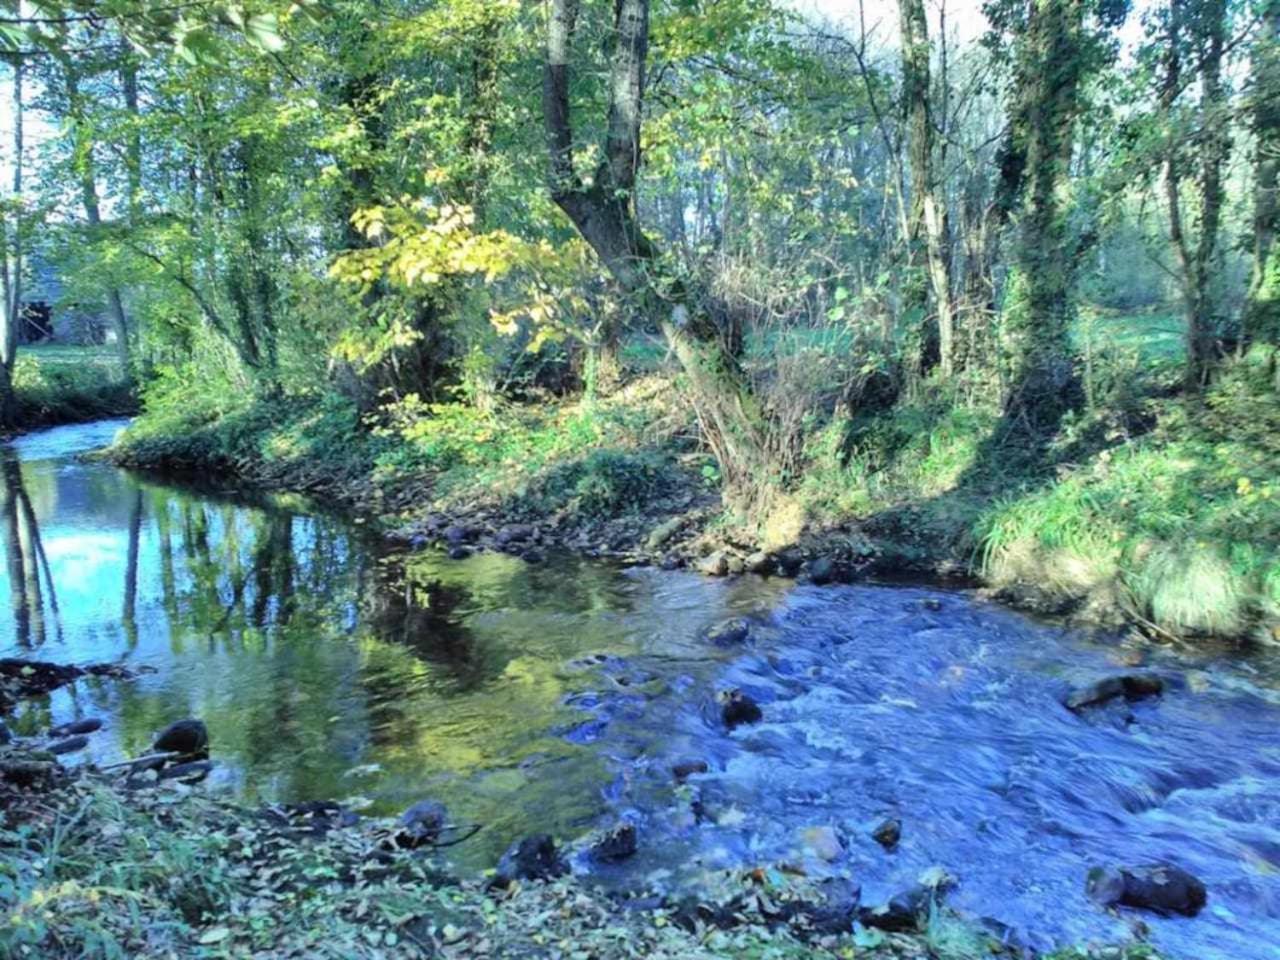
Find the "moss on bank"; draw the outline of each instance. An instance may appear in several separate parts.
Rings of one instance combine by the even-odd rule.
[[[427,515],[494,527],[518,518],[560,528],[573,545],[594,542],[689,560],[714,550],[776,550],[798,544],[811,555],[865,549],[865,533],[879,542],[874,572],[968,571],[1000,589],[1031,585],[1041,604],[1103,622],[1133,622],[1154,637],[1280,638],[1280,410],[1266,370],[1240,362],[1199,401],[1136,387],[1106,406],[1070,417],[1053,437],[1011,435],[993,412],[955,405],[948,397],[902,404],[858,421],[836,416],[812,431],[790,488],[764,516],[733,517],[717,506],[715,466],[694,445],[695,425],[673,384],[654,374],[600,400],[554,399],[480,409],[464,404],[400,403],[369,419],[333,396],[257,402],[220,400],[214,407],[161,391],[150,394],[146,412],[111,454],[124,465],[228,472],[259,484],[334,494],[407,530],[440,530],[420,523]],[[648,534],[656,528],[678,531],[676,539],[655,544]]]

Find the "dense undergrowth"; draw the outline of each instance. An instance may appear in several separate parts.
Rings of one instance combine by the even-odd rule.
[[[1157,638],[1215,637],[1273,639],[1280,628],[1280,412],[1266,368],[1241,360],[1198,399],[1176,391],[1167,368],[1134,368],[1132,377],[1094,375],[1095,402],[1068,416],[1054,435],[1032,438],[1002,422],[994,411],[927,390],[890,408],[853,416],[837,410],[808,431],[795,478],[767,515],[740,518],[727,509],[712,531],[773,550],[852,525],[923,556],[961,566],[997,587],[1029,583],[1054,609],[1074,609],[1095,620],[1136,623]],[[234,390],[193,391],[178,378],[162,379],[148,390],[146,410],[114,454],[131,465],[228,471],[260,483],[331,492],[405,522],[428,511],[458,511],[481,500],[523,517],[571,514],[591,518],[644,514],[651,504],[686,493],[704,495],[718,486],[714,462],[697,450],[695,423],[670,379],[650,372],[603,398],[543,398],[535,402],[425,404],[411,398],[366,417],[332,394],[253,402]]]

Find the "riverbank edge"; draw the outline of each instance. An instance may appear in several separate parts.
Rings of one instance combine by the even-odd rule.
[[[221,444],[164,434],[139,441],[128,431],[111,446],[90,456],[143,475],[208,483],[211,477],[263,494],[295,493],[350,512],[390,542],[416,548],[432,547],[459,555],[479,550],[498,550],[534,559],[547,549],[564,549],[584,556],[623,564],[692,569],[712,577],[753,574],[794,578],[819,585],[862,582],[933,584],[978,591],[981,596],[1028,613],[1058,617],[1080,628],[1121,633],[1128,630],[1156,639],[1167,639],[1136,617],[1111,588],[1074,592],[1046,588],[1044,579],[1026,574],[984,577],[966,521],[942,525],[919,523],[919,511],[909,502],[875,516],[819,525],[797,524],[784,545],[769,547],[767,531],[725,523],[725,504],[694,470],[677,471],[676,493],[610,517],[583,516],[567,509],[541,514],[525,504],[475,491],[466,498],[435,499],[431,470],[380,484],[370,458],[359,453],[342,466],[323,454],[264,455],[259,437],[238,437],[238,456],[225,456]],[[359,449],[368,439],[352,436],[353,448]]]
[[[125,781],[125,772],[63,767],[55,756],[15,740],[0,747],[0,851],[0,902],[11,901],[0,927],[0,948],[6,956],[56,958],[125,955],[136,957],[340,957],[347,958],[548,956],[687,958],[867,958],[873,960],[967,960],[980,956],[1023,956],[934,902],[910,930],[854,926],[859,909],[856,887],[811,881],[783,865],[722,872],[714,896],[672,899],[647,892],[615,893],[593,885],[589,874],[495,882],[490,876],[469,880],[456,876],[435,850],[405,846],[403,830],[395,821],[351,817],[332,804],[253,808],[211,797],[176,780]],[[1149,944],[1057,950],[1047,960],[1159,960]]]

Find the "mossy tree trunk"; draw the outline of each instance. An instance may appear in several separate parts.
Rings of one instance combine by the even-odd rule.
[[[911,174],[911,193],[907,227],[909,265],[915,276],[907,288],[908,312],[922,317],[920,366],[925,371],[936,364],[944,378],[952,375],[954,355],[954,317],[949,256],[947,249],[945,203],[935,170],[935,124],[931,103],[931,51],[924,0],[899,0],[902,46],[903,104],[908,134],[908,158]]]
[[[1191,390],[1204,386],[1219,355],[1221,255],[1220,230],[1225,198],[1223,173],[1230,151],[1230,120],[1222,73],[1227,21],[1226,0],[1198,0],[1170,5],[1167,15],[1160,103],[1168,126],[1163,173],[1170,239],[1178,264],[1185,319],[1185,337],[1187,354],[1186,383]],[[1198,65],[1201,101],[1191,118],[1191,129],[1184,132],[1176,122],[1177,100],[1189,81],[1184,69],[1185,58]],[[1182,196],[1185,179],[1194,179],[1197,196],[1189,218]]]
[[[1245,343],[1260,345],[1271,352],[1269,362],[1276,368],[1277,383],[1280,387],[1280,369],[1275,352],[1280,346],[1280,180],[1280,0],[1264,0],[1257,34],[1252,51],[1251,108],[1255,148],[1253,215],[1253,266],[1243,322]]]
[[[4,303],[0,315],[0,429],[17,427],[18,407],[13,384],[13,377],[22,307],[22,292],[24,245],[24,227],[21,210],[15,207],[11,228],[9,215],[0,219],[6,234],[2,238],[4,245]],[[16,205],[22,202],[24,155],[24,68],[22,59],[16,58],[12,62],[13,76],[12,94],[14,106],[13,125],[14,156],[12,174],[12,202]]]
[[[731,323],[723,330],[711,307],[690,290],[639,226],[635,213],[635,184],[640,162],[640,136],[649,30],[650,0],[615,0],[613,43],[608,84],[608,112],[602,156],[589,185],[573,169],[574,137],[570,107],[571,49],[579,6],[578,0],[552,0],[548,24],[543,103],[550,158],[550,189],[554,199],[642,315],[655,318],[683,370],[697,415],[730,490],[762,480],[767,467],[765,422],[760,407],[741,370],[733,345],[739,342]]]
[[[1081,87],[1086,69],[1085,4],[1080,0],[1031,0],[1022,36],[1018,39],[1008,142],[1003,152],[997,201],[1018,214],[1020,235],[1016,238],[1011,288],[1021,287],[1016,297],[1007,297],[1002,319],[1010,365],[1005,407],[1034,424],[1052,424],[1070,404],[1076,390],[1069,345],[1075,273],[1075,254],[1063,197],[1074,145],[1074,133],[1081,106]]]

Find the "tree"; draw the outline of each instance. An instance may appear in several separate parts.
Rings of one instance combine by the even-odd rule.
[[[0,428],[11,428],[17,424],[18,411],[13,382],[13,372],[16,359],[19,324],[21,320],[24,255],[25,216],[23,190],[24,152],[24,66],[20,57],[11,60],[13,72],[13,139],[14,148],[11,196],[6,199],[3,214],[3,280],[4,305],[0,318]]]
[[[1221,265],[1220,231],[1225,199],[1223,173],[1230,149],[1230,115],[1223,77],[1223,60],[1227,29],[1227,5],[1225,0],[1180,0],[1161,12],[1162,26],[1159,104],[1164,136],[1163,177],[1170,243],[1176,258],[1184,308],[1187,357],[1186,382],[1193,390],[1203,386],[1219,353]],[[1179,110],[1181,95],[1194,79],[1199,79],[1200,97],[1195,109]],[[1184,180],[1194,180],[1197,199],[1189,215],[1184,198]]]
[[[710,304],[677,275],[637,221],[635,206],[636,177],[641,164],[641,134],[649,40],[650,0],[618,0],[614,7],[605,132],[598,163],[588,181],[575,168],[575,139],[570,100],[573,42],[579,11],[579,0],[553,0],[548,21],[543,104],[549,151],[551,195],[633,303],[637,312],[658,322],[669,345],[681,363],[698,416],[731,490],[767,472],[763,417],[734,352],[735,336],[727,337]]]
[[[1253,41],[1251,79],[1251,118],[1255,152],[1254,171],[1252,271],[1244,314],[1243,331],[1246,342],[1280,348],[1280,236],[1280,0],[1261,0],[1258,32]],[[1276,365],[1274,352],[1271,362]]]
[[[991,3],[987,9],[996,27],[1016,34],[1010,92],[1008,136],[1002,150],[995,202],[1002,220],[1012,219],[1018,225],[1002,314],[1002,334],[1010,363],[1005,405],[1011,414],[1034,425],[1051,425],[1079,397],[1068,335],[1074,315],[1074,281],[1082,240],[1071,228],[1067,196],[1077,123],[1086,104],[1085,85],[1108,55],[1107,30],[1124,20],[1126,4],[1103,1],[1095,8],[1083,0],[1028,0],[1024,3]],[[1099,29],[1090,29],[1089,15],[1097,15]]]
[[[911,172],[911,192],[908,225],[909,255],[912,269],[927,271],[935,320],[931,323],[924,321],[922,366],[929,367],[935,356],[941,374],[948,379],[953,371],[954,345],[954,314],[952,298],[950,258],[947,247],[945,202],[934,166],[934,144],[935,122],[931,105],[931,48],[923,0],[899,0],[902,47],[903,96],[908,136],[908,153]],[[925,315],[928,299],[922,281],[912,286],[918,314]]]

